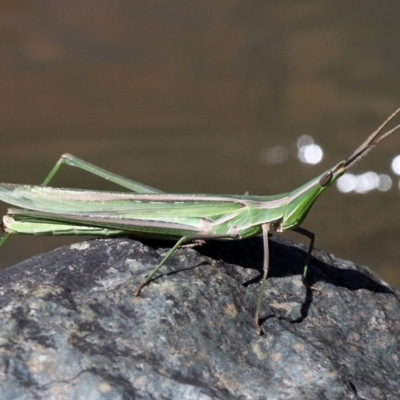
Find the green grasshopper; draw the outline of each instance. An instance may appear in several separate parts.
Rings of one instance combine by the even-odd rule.
[[[147,238],[173,239],[177,241],[160,262],[137,289],[136,297],[180,245],[203,240],[238,240],[262,234],[264,245],[264,256],[263,275],[256,303],[255,323],[259,334],[262,334],[259,317],[262,299],[268,273],[269,261],[268,232],[273,231],[281,232],[291,229],[311,239],[302,278],[304,284],[308,287],[306,279],[309,262],[314,243],[315,235],[300,226],[313,204],[320,195],[352,166],[381,141],[398,129],[400,125],[384,133],[384,128],[400,111],[400,107],[377,128],[352,154],[346,161],[341,161],[333,167],[292,192],[271,196],[187,194],[169,194],[112,173],[68,154],[62,155],[41,186],[35,186],[4,183],[0,184],[0,200],[20,208],[9,208],[3,219],[2,228],[7,234],[0,240],[0,247],[9,234],[58,235],[100,235],[104,236],[131,235]],[[111,192],[53,188],[47,186],[56,174],[62,164],[78,167],[130,190],[135,193]]]

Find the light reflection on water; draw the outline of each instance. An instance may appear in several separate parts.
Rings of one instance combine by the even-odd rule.
[[[289,155],[289,151],[288,150],[285,146],[280,145],[272,147],[263,149],[261,156],[261,161],[262,163],[271,165],[284,163],[288,159]]]
[[[300,147],[299,147],[297,156],[302,163],[308,164],[315,165],[321,162],[323,158],[323,152],[322,148],[318,145],[312,143],[310,144],[304,145]]]
[[[378,174],[372,171],[371,171],[356,175],[349,173],[347,173],[338,179],[336,185],[338,190],[343,193],[347,193],[354,192],[360,194],[364,194],[369,192],[373,190],[377,190],[385,192],[391,189],[393,182],[390,176],[386,174]]]
[[[392,159],[391,167],[393,171],[396,175],[400,175],[400,155],[398,155]]]
[[[364,173],[358,174],[346,173],[336,181],[336,187],[338,191],[345,194],[350,193],[365,194],[371,191],[376,190],[383,192],[389,191],[393,186],[393,179],[387,174],[379,174],[373,171],[369,171]],[[311,165],[317,165],[323,160],[324,154],[322,147],[316,144],[311,136],[307,135],[301,135],[296,142],[297,152],[291,152],[301,163]],[[269,165],[285,163],[289,158],[290,152],[288,148],[282,145],[277,145],[272,147],[264,148],[261,154],[261,162]],[[400,155],[396,155],[393,159],[391,163],[392,170],[396,175],[400,175]],[[400,188],[400,180],[397,188]]]
[[[315,165],[321,162],[323,158],[323,152],[322,147],[314,143],[314,139],[308,135],[301,135],[296,142],[297,151],[296,156],[300,162],[306,164]],[[289,158],[290,153],[288,148],[282,145],[278,145],[262,149],[261,158],[261,162],[268,165],[279,164],[286,162]]]

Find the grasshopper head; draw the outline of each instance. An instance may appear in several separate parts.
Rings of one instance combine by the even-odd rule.
[[[321,193],[346,172],[346,170],[352,166],[373,149],[376,145],[394,132],[400,129],[400,124],[385,133],[384,129],[395,116],[400,113],[400,107],[395,112],[390,115],[351,155],[346,161],[342,161],[334,167],[311,181],[290,193],[282,220],[282,229],[285,230],[299,226],[302,222],[315,201]]]
[[[347,171],[345,160],[338,163],[338,164],[299,188],[293,191],[289,195],[289,199],[284,212],[282,224],[283,230],[294,228],[300,225],[308,213],[315,201],[320,195],[324,191],[341,176]]]

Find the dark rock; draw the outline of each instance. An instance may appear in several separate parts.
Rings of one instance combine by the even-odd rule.
[[[32,258],[1,272],[0,399],[318,399],[400,399],[400,311],[398,294],[366,269],[318,250],[314,251],[309,276],[310,283],[319,291],[305,290],[301,280],[306,248],[275,237],[270,237],[271,267],[262,309],[264,336],[258,336],[253,320],[262,264],[262,243],[260,238],[231,242],[211,242],[198,249],[179,249],[161,271],[161,275],[143,289],[141,297],[134,298],[134,291],[147,274],[159,261],[169,243],[150,241],[146,245],[130,239],[103,239],[84,242]]]

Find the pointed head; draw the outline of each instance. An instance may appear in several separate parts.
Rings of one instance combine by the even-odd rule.
[[[332,184],[341,176],[346,172],[346,161],[341,161],[337,165],[295,190],[289,194],[289,200],[284,213],[282,224],[284,230],[290,229],[300,225],[308,213],[317,198]]]
[[[399,108],[387,118],[351,155],[347,160],[339,163],[331,169],[325,172],[318,177],[290,193],[283,217],[282,226],[283,230],[294,228],[300,225],[306,216],[308,212],[319,195],[341,176],[352,166],[357,162],[376,146],[380,142],[396,131],[400,129],[400,124],[385,133],[384,129],[395,116],[400,113],[400,108]]]

